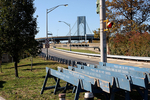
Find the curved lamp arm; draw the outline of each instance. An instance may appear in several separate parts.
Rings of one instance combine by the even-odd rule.
[[[70,24],[67,23],[63,21],[59,21],[57,22],[62,22],[69,26],[70,28]]]
[[[68,4],[62,4],[57,6],[56,6],[49,9],[47,9],[47,13],[48,13],[54,10],[55,9],[60,6],[68,6]]]

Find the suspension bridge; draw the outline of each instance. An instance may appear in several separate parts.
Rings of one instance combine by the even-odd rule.
[[[78,16],[76,21],[72,28],[71,29],[71,35],[69,31],[66,35],[67,36],[54,36],[48,37],[50,42],[51,41],[52,41],[56,43],[60,43],[59,42],[68,40],[68,43],[70,43],[69,39],[71,38],[71,42],[72,42],[76,43],[85,41],[85,42],[89,41],[87,42],[92,43],[93,40],[99,40],[99,38],[94,38],[94,35],[91,31],[86,20],[86,17],[84,16]],[[45,38],[47,37],[42,37],[44,38],[36,38],[37,41],[41,42],[45,42]]]

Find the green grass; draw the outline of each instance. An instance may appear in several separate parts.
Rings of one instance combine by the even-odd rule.
[[[71,49],[71,51],[78,52],[87,53],[96,54],[100,54],[93,51],[88,50],[76,49]],[[70,51],[70,49],[62,48],[56,48],[59,49]]]
[[[60,91],[58,91],[56,95],[53,94],[54,90],[54,89],[47,90],[46,89],[42,95],[40,94],[43,83],[45,79],[46,72],[45,67],[54,68],[52,69],[57,69],[57,66],[60,66],[65,68],[68,66],[66,65],[57,63],[59,62],[51,61],[47,61],[42,58],[37,57],[33,59],[33,69],[31,72],[31,63],[30,58],[28,58],[22,59],[18,65],[18,68],[19,78],[17,78],[15,77],[15,73],[14,64],[12,63],[3,63],[2,65],[2,69],[3,73],[0,72],[0,96],[1,96],[7,100],[58,100],[58,94],[62,92]],[[75,95],[71,90],[67,90],[66,96],[66,100],[73,100],[73,99]],[[47,82],[47,86],[52,86],[56,84],[54,80],[51,78],[49,78]],[[84,93],[80,93],[80,97],[79,100],[84,100]],[[65,86],[66,82],[65,82],[61,80],[60,83],[61,86]],[[95,96],[95,100],[100,100],[96,98]]]
[[[44,60],[43,58],[37,57],[33,59],[33,69],[31,72],[31,63],[30,58],[28,58],[22,59],[18,65],[19,78],[17,78],[15,77],[15,73],[14,64],[12,63],[3,63],[2,65],[2,69],[3,73],[0,72],[0,96],[1,96],[7,100],[57,100],[59,99],[58,96],[59,93],[62,93],[62,91],[58,91],[56,95],[52,94],[54,93],[54,89],[47,90],[46,89],[42,95],[40,94],[43,83],[45,79],[46,72],[45,67],[47,67],[52,68],[56,70],[58,65],[59,66],[62,67],[67,68],[67,65],[61,64],[57,62],[48,60],[49,61]],[[72,93],[72,90],[67,90],[66,96],[66,100],[73,100],[75,95],[75,93]],[[124,95],[124,91],[118,91],[120,92],[116,94],[115,99],[116,100],[120,100],[124,99],[125,93]],[[95,94],[94,100],[105,100],[105,98],[104,94],[100,93],[102,94]],[[46,87],[55,85],[56,83],[53,78],[48,78],[47,84]],[[129,94],[133,98],[140,98],[140,95],[137,94],[137,92],[133,92]],[[82,93],[80,93],[79,100],[84,100],[84,92]],[[65,83],[62,79],[60,82],[61,87],[62,86],[65,86],[66,82]]]

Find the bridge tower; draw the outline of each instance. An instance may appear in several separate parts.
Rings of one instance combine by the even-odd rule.
[[[81,35],[80,34],[79,31],[80,33],[80,26],[79,28],[80,24],[82,24],[83,22],[84,26],[84,36],[86,33],[86,17],[84,16],[78,16],[77,19],[77,36]]]

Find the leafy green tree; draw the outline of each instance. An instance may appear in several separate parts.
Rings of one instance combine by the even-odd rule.
[[[38,46],[38,44],[34,38],[38,31],[37,30],[37,21],[36,23],[37,18],[34,18],[33,15],[35,11],[35,8],[33,2],[35,0],[1,0],[0,5],[1,9],[0,10],[0,24],[1,22],[0,29],[0,35],[1,33],[4,40],[1,42],[5,44],[5,51],[12,56],[15,63],[14,62],[15,70],[15,76],[18,77],[18,70],[17,65],[20,60],[20,59],[22,55],[25,51],[29,51],[33,46],[36,47]],[[37,52],[38,52],[38,50],[34,51]]]
[[[113,28],[110,32],[111,33],[124,33],[133,31],[142,33],[143,32],[150,31],[150,25],[145,23],[149,22],[150,18],[150,0],[107,0],[106,3],[107,11],[106,9],[106,14],[107,18],[115,22],[115,24]]]

